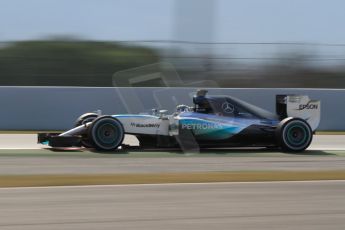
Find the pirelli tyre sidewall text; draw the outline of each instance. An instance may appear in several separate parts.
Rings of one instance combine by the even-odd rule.
[[[298,152],[303,151],[308,148],[312,141],[313,135],[312,129],[306,121],[302,119],[298,118],[290,118],[285,119],[281,121],[277,128],[276,133],[276,137],[279,145],[284,151],[293,152]]]
[[[125,132],[122,124],[119,120],[113,117],[109,116],[102,116],[93,121],[93,122],[89,128],[88,133],[89,133],[89,137],[92,141],[96,149],[105,151],[109,151],[117,149],[122,143],[123,141]]]

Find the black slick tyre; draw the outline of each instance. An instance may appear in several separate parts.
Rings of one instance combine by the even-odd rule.
[[[312,141],[313,137],[313,132],[311,128],[308,123],[304,120],[299,118],[294,118],[290,117],[281,121],[277,128],[276,133],[276,137],[278,144],[282,149],[283,151],[290,152],[299,152],[303,151],[308,148]]]
[[[92,140],[94,147],[98,150],[107,151],[111,151],[116,149],[122,144],[124,137],[125,132],[122,123],[117,119],[110,116],[101,116],[94,120],[90,126],[88,130],[88,137]]]

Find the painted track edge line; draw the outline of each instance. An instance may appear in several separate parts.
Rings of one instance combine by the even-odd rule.
[[[0,187],[0,191],[3,190],[29,189],[49,189],[78,188],[100,188],[133,187],[144,186],[142,187],[159,186],[181,186],[185,185],[189,186],[200,185],[229,185],[234,184],[232,185],[243,184],[271,184],[276,183],[274,184],[297,183],[331,183],[344,182],[345,184],[345,180],[335,180],[327,179],[325,180],[312,180],[278,181],[253,181],[231,182],[201,182],[189,183],[191,182],[185,183],[162,183],[140,184],[125,184],[103,185],[73,185],[51,186],[30,186],[24,187],[26,186],[12,187]]]

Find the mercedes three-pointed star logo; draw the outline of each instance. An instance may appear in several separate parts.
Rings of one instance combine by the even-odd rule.
[[[222,108],[225,113],[233,113],[234,111],[234,105],[232,105],[232,104],[228,102],[224,102],[222,105]]]

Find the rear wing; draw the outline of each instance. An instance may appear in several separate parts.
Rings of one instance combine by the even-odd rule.
[[[316,130],[320,122],[321,109],[321,105],[320,101],[316,100],[312,100],[306,95],[276,95],[276,112],[281,120],[288,117],[294,117],[301,118],[307,121],[311,127],[314,132]]]

